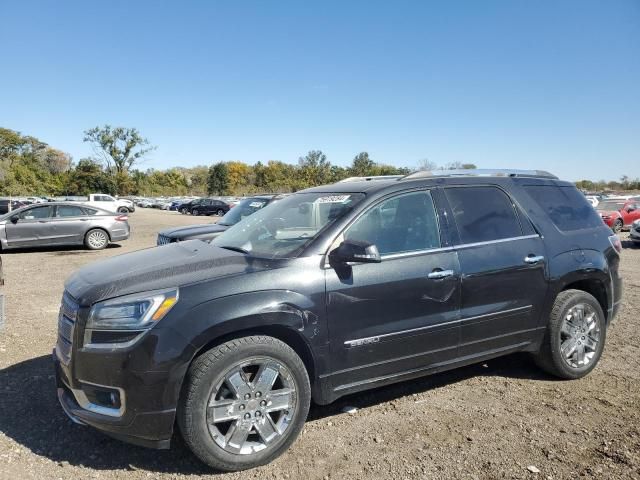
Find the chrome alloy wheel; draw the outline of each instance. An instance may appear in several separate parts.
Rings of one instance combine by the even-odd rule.
[[[571,308],[567,313],[562,324],[561,331],[561,343],[560,350],[562,357],[571,368],[583,368],[590,364],[596,354],[600,340],[600,329],[596,311],[589,304],[583,303],[579,303]]]
[[[91,247],[95,249],[99,249],[103,248],[108,243],[108,239],[107,234],[100,230],[95,230],[91,232],[87,238],[87,241]]]
[[[243,361],[235,365],[225,373],[214,387],[210,396],[207,409],[207,426],[212,437],[219,446],[229,453],[244,455],[258,452],[276,443],[283,435],[289,426],[295,414],[297,403],[297,395],[293,376],[287,367],[273,358],[260,357]]]

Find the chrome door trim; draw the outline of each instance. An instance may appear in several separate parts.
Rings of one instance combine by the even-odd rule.
[[[382,334],[380,335],[345,341],[344,346],[348,348],[376,343],[380,342],[381,340],[390,338],[396,336],[423,331],[445,326],[454,325],[470,321],[478,320],[484,318],[501,315],[514,313],[531,309],[534,305],[525,305],[527,306],[518,307],[510,309],[459,319],[432,325]]]
[[[540,234],[529,234],[531,235],[520,236],[494,240],[462,244],[445,247],[421,250],[417,251],[405,252],[393,254],[383,255],[382,260],[401,258],[436,252],[445,252],[477,247],[514,241],[537,238],[541,238]]]

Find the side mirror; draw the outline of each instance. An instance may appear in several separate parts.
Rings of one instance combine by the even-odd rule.
[[[10,217],[10,221],[14,224],[16,224],[18,222],[19,218],[17,215],[13,215],[15,216]]]
[[[627,212],[631,213],[632,212],[636,210],[636,207],[634,206],[631,206],[627,207]]]
[[[345,240],[335,249],[329,253],[329,263],[332,265],[345,264],[350,262],[357,263],[381,263],[381,257],[376,246],[367,242],[352,240]]]

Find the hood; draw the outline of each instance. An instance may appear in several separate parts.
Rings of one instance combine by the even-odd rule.
[[[618,216],[620,215],[619,211],[615,210],[597,210],[597,213],[601,216],[610,216],[608,217]]]
[[[163,230],[159,232],[160,235],[171,238],[175,237],[180,238],[190,237],[198,235],[213,233],[221,233],[230,227],[218,224],[201,224],[199,225],[194,225],[183,227],[175,227]]]
[[[98,301],[127,294],[159,289],[178,287],[194,283],[264,270],[269,268],[268,264],[242,254],[224,249],[196,240],[167,245],[160,248],[151,248],[118,256],[83,267],[66,280],[65,290],[82,305],[87,306]]]

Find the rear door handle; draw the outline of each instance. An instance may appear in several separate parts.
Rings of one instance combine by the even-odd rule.
[[[524,261],[529,264],[535,264],[540,262],[544,260],[544,256],[540,256],[530,255],[526,257],[525,257]]]
[[[455,275],[453,270],[435,270],[428,274],[428,278],[431,279],[441,279]]]

